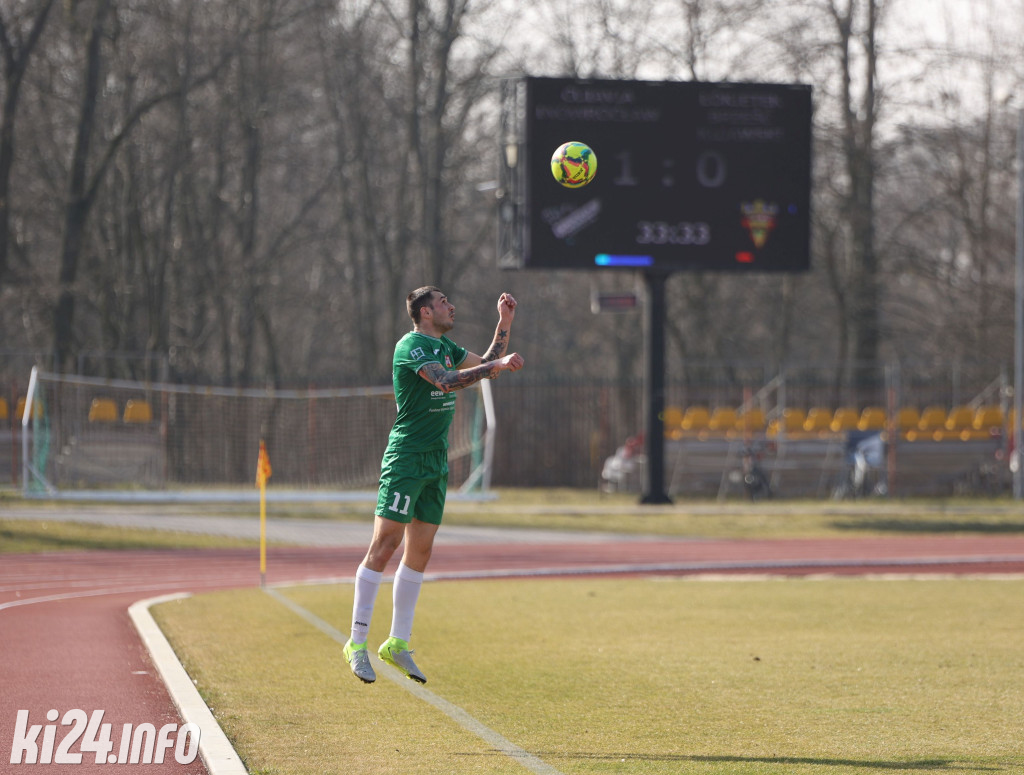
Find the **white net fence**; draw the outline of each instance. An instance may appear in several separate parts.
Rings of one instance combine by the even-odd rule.
[[[272,465],[273,487],[315,491],[375,490],[382,454],[396,414],[392,387],[274,391],[204,387],[98,379],[36,372],[31,397],[33,411],[26,426],[23,483],[26,493],[58,494],[73,491],[197,490],[253,486],[260,441],[264,439]],[[478,389],[460,391],[449,439],[450,487],[479,488],[489,484],[489,435],[493,430],[493,414],[489,409],[489,385],[485,380]]]

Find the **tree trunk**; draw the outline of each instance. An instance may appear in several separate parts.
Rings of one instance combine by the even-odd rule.
[[[85,71],[75,145],[68,180],[64,230],[62,241],[59,275],[59,289],[54,321],[54,351],[58,369],[64,371],[70,366],[73,355],[73,324],[75,300],[74,285],[77,275],[85,227],[93,196],[87,185],[86,167],[91,149],[101,74],[103,26],[111,0],[98,0],[87,34]]]
[[[10,228],[10,181],[15,155],[14,128],[20,89],[31,54],[41,36],[54,0],[43,0],[36,11],[28,33],[19,49],[16,40],[8,36],[6,24],[0,23],[0,42],[3,53],[3,66],[5,89],[2,111],[0,111],[0,284],[4,281],[8,268],[8,259]]]

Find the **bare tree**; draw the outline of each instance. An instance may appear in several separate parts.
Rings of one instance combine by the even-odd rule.
[[[876,79],[878,60],[877,37],[881,0],[831,0],[829,10],[834,26],[837,54],[839,58],[841,82],[842,143],[848,181],[844,211],[848,231],[851,263],[850,288],[850,312],[853,331],[851,356],[856,364],[870,364],[872,368],[877,361],[880,341],[879,314],[879,266],[875,241],[876,129],[879,109]],[[855,79],[859,80],[859,95],[854,84]]]
[[[916,370],[934,373],[937,364],[955,362],[964,373],[980,366],[991,371],[991,359],[999,358],[1009,363],[1012,331],[1015,181],[1014,176],[1016,118],[1008,100],[1020,79],[1003,53],[1017,40],[1017,28],[997,17],[981,29],[981,35],[969,52],[957,48],[952,34],[947,46],[931,49],[921,63],[929,71],[931,87],[921,98],[917,122],[905,125],[891,150],[892,164],[899,173],[901,185],[885,191],[883,247],[892,258],[888,287],[899,291],[887,293],[886,314],[892,328],[895,348],[905,362],[914,362]]]
[[[180,94],[180,85],[165,86],[159,80],[150,92],[140,95],[128,108],[101,147],[94,149],[95,136],[100,131],[101,83],[104,73],[105,57],[104,43],[108,36],[107,24],[115,17],[115,0],[96,0],[91,3],[82,0],[72,6],[72,12],[82,12],[87,18],[81,30],[84,49],[80,97],[66,187],[57,297],[54,313],[54,353],[59,368],[68,368],[74,348],[74,316],[76,297],[76,284],[89,216],[101,186],[118,150],[143,118],[158,106]],[[216,67],[186,87],[192,88],[213,77],[217,71]]]
[[[73,287],[78,271],[86,220],[95,197],[96,185],[103,175],[88,179],[87,166],[91,152],[101,76],[102,54],[105,21],[111,6],[111,0],[96,0],[84,34],[85,54],[78,122],[66,192],[63,237],[60,254],[59,287],[54,317],[54,351],[59,368],[66,368],[73,349],[73,316],[76,296]]]
[[[7,17],[0,8],[0,52],[3,58],[3,101],[0,110],[0,283],[4,282],[8,269],[8,257],[10,241],[10,184],[15,155],[15,125],[22,83],[32,54],[42,34],[51,10],[54,4],[53,0],[39,0],[35,3],[27,2],[10,6]]]
[[[773,44],[784,52],[784,61],[795,76],[813,80],[816,91],[816,161],[814,209],[815,260],[821,262],[828,288],[834,299],[835,325],[836,383],[874,381],[882,342],[880,282],[881,264],[877,241],[878,130],[883,104],[878,74],[884,0],[806,0],[779,16],[779,28],[773,28]]]

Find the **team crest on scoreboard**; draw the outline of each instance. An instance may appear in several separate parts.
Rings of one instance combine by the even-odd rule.
[[[751,203],[741,203],[740,207],[742,216],[741,223],[748,232],[756,248],[761,249],[766,242],[770,234],[775,227],[779,210],[777,205],[767,203],[763,200],[758,199]]]

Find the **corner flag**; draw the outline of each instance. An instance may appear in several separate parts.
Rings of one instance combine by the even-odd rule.
[[[265,587],[266,565],[266,483],[272,472],[269,458],[264,441],[261,438],[259,449],[256,477],[256,483],[260,490],[260,569],[261,587]]]
[[[267,480],[271,477],[272,471],[270,461],[266,449],[265,443],[262,439],[260,442],[257,466],[256,479],[257,486],[265,486]]]

